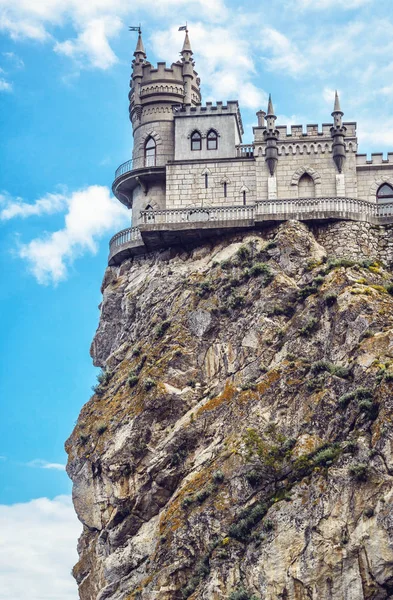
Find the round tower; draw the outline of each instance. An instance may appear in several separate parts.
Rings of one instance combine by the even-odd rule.
[[[113,185],[113,190],[117,198],[133,210],[133,224],[137,225],[140,211],[151,207],[156,209],[165,208],[165,165],[174,158],[174,106],[201,104],[200,80],[194,69],[193,55],[187,29],[180,60],[167,67],[165,62],[159,62],[156,67],[149,62],[148,63],[140,31],[134,55],[129,96],[129,114],[132,125],[134,142],[133,146],[132,161],[125,163],[127,167],[118,169],[119,174]]]

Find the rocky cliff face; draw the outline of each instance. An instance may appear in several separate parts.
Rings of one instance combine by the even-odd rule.
[[[74,569],[82,600],[181,599],[280,600],[381,600],[393,597],[393,454],[392,450],[393,320],[392,274],[380,264],[371,260],[332,260],[306,225],[290,222],[263,232],[241,234],[190,250],[173,249],[124,263],[118,268],[108,268],[104,279],[100,324],[92,346],[93,362],[104,369],[95,393],[83,409],[66,447],[69,454],[68,472],[74,483],[74,506],[85,527],[78,546],[80,560]]]

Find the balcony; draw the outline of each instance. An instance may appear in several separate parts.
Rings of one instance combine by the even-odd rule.
[[[157,154],[157,157],[146,157],[146,160],[142,157],[135,159],[131,159],[121,164],[117,169],[115,173],[115,179],[112,185],[112,190],[117,199],[129,208],[132,208],[132,194],[134,189],[139,185],[146,191],[151,183],[159,182],[165,182],[166,174],[165,168],[168,161],[173,160],[173,155],[165,154]]]
[[[294,220],[310,222],[341,220],[361,221],[376,224],[393,224],[393,202],[378,205],[364,200],[340,197],[324,197],[322,198],[309,198],[266,200],[258,201],[254,205],[190,207],[180,209],[152,210],[141,211],[137,227],[126,229],[115,235],[110,242],[109,266],[119,264],[127,257],[182,243],[195,243],[204,239],[219,236],[225,233],[261,226],[277,221]]]

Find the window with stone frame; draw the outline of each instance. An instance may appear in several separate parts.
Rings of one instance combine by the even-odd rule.
[[[378,188],[376,196],[379,203],[388,202],[393,202],[393,186],[387,183],[384,183]]]
[[[202,139],[201,135],[198,131],[194,131],[191,135],[191,150],[194,151],[200,151],[202,148]]]
[[[145,166],[148,167],[155,166],[156,164],[156,143],[154,139],[150,136],[147,140],[145,146]]]
[[[212,129],[208,132],[207,137],[207,149],[210,150],[217,150],[218,148],[218,136],[217,132]]]

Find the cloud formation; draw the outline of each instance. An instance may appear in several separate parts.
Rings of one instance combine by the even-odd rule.
[[[0,220],[5,221],[18,217],[21,218],[25,218],[33,216],[39,216],[45,214],[52,214],[60,211],[67,205],[67,199],[65,195],[61,194],[51,194],[49,193],[32,204],[26,203],[20,198],[13,198],[7,195],[0,195]]]
[[[238,99],[243,107],[256,109],[267,104],[267,96],[264,90],[260,89],[253,83],[252,78],[256,71],[251,47],[248,41],[239,35],[239,28],[234,24],[230,27],[210,25],[200,22],[192,22],[191,44],[198,52],[196,68],[209,92],[209,97],[216,100]],[[183,40],[176,27],[172,27],[166,30],[155,32],[152,37],[152,41],[155,52],[162,57],[176,57]]]
[[[87,67],[107,69],[117,62],[117,58],[111,46],[111,42],[125,25],[124,20],[140,9],[145,7],[144,0],[135,0],[131,3],[120,0],[89,0],[85,2],[78,0],[49,0],[32,2],[28,0],[0,0],[0,29],[7,33],[13,40],[30,39],[39,42],[52,42],[54,50],[75,60],[80,68]],[[154,0],[154,15],[166,16],[182,6],[186,7],[188,15],[205,14],[211,22],[223,19],[227,13],[224,0]],[[54,29],[71,25],[75,33],[75,37],[61,41],[54,38]]]
[[[77,560],[76,546],[81,530],[81,525],[77,519],[73,509],[70,496],[58,496],[52,500],[45,498],[34,499],[29,502],[10,505],[0,505],[0,569],[1,589],[0,596],[2,600],[18,600],[27,597],[31,600],[75,600],[77,596],[76,584],[69,572]]]
[[[64,464],[56,463],[52,463],[45,460],[39,459],[35,459],[27,463],[27,466],[34,468],[38,468],[43,469],[59,471],[65,471],[66,466]]]
[[[76,258],[88,252],[94,254],[98,251],[98,241],[107,234],[127,225],[129,218],[129,211],[110,195],[109,189],[103,186],[91,186],[67,195],[48,195],[31,205],[21,202],[12,204],[4,209],[7,218],[21,217],[54,212],[65,208],[64,227],[51,233],[47,233],[25,244],[21,244],[18,249],[18,256],[27,261],[29,269],[40,284],[57,283],[67,278],[68,268]]]

